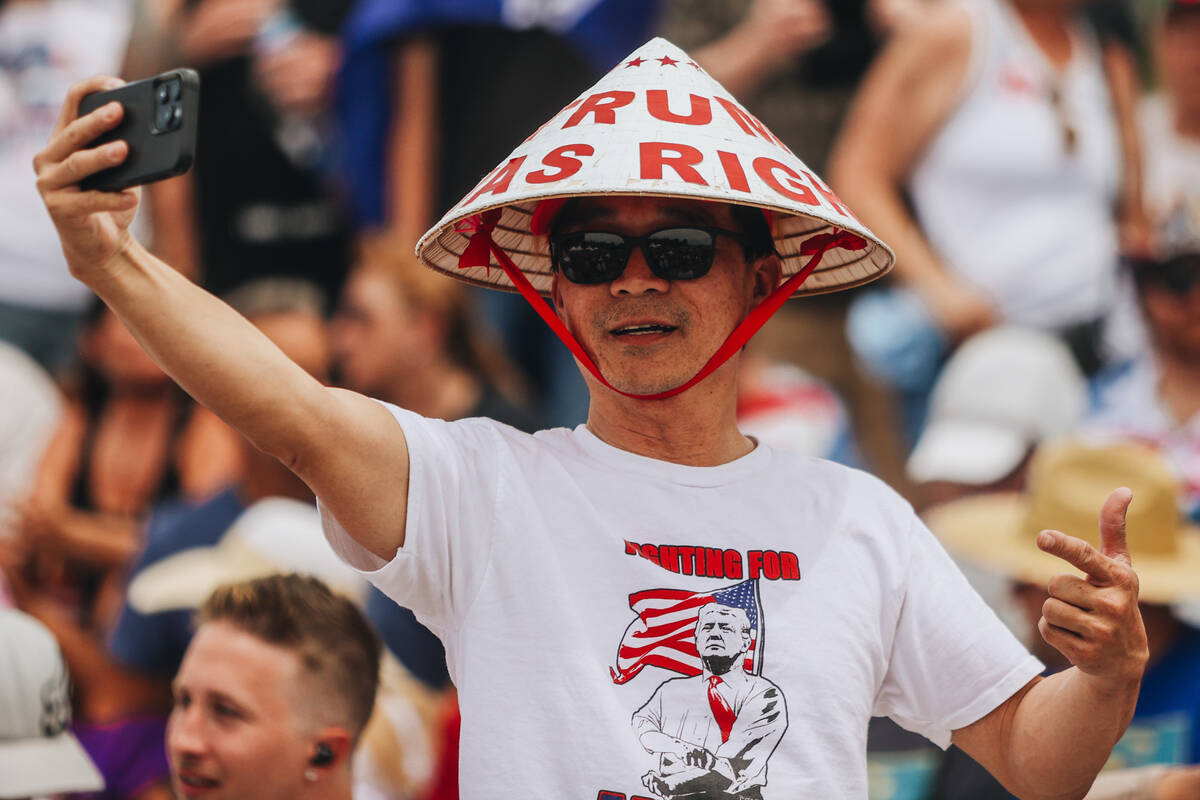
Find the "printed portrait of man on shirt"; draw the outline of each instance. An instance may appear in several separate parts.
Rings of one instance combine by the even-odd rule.
[[[761,798],[760,788],[767,783],[767,762],[788,725],[784,696],[773,682],[746,670],[746,657],[755,643],[750,620],[744,609],[710,602],[699,610],[694,642],[704,669],[700,675],[671,679],[660,684],[648,702],[633,715],[632,725],[642,747],[659,758],[658,768],[642,776],[646,788],[667,800],[714,798]]]

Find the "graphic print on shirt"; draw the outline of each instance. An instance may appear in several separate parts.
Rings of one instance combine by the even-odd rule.
[[[767,763],[787,728],[786,700],[778,687],[761,675],[765,625],[756,578],[705,593],[661,587],[630,594],[629,605],[636,616],[624,632],[610,676],[615,684],[626,684],[649,665],[681,674],[663,681],[632,717],[632,733],[653,760],[653,767],[640,777],[645,788],[663,800],[714,800],[721,798],[762,798],[767,781]]]

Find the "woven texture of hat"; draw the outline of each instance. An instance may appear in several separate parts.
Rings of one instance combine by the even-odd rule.
[[[1200,530],[1184,522],[1177,506],[1179,481],[1161,455],[1145,447],[1130,443],[1095,446],[1069,441],[1042,446],[1030,468],[1028,493],[990,493],[963,498],[927,510],[925,520],[951,552],[1025,582],[1042,585],[1054,574],[1071,571],[1069,564],[1036,548],[1036,533],[1049,527],[1100,546],[1098,519],[1101,506],[1110,492],[1123,484],[1134,492],[1127,516],[1127,538],[1133,566],[1140,578],[1140,596],[1143,601],[1163,603],[1200,597]]]
[[[863,284],[887,272],[894,261],[892,253],[848,210],[827,185],[683,51],[659,37],[641,47],[538,129],[423,236],[416,249],[425,264],[460,280],[496,288],[515,288],[493,256],[491,266],[458,267],[483,211],[503,208],[492,236],[541,295],[550,293],[551,271],[546,236],[531,234],[531,222],[538,203],[544,199],[593,195],[648,195],[699,199],[760,207],[771,212],[772,230],[786,279],[804,267],[809,257],[801,252],[804,242],[815,235],[844,229],[865,238],[867,247],[859,250],[830,249],[796,294],[819,294]]]

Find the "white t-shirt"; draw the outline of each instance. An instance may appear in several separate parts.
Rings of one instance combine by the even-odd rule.
[[[750,454],[722,466],[699,468],[650,459],[606,445],[584,426],[526,434],[486,419],[440,422],[389,406],[407,436],[411,469],[405,546],[387,564],[355,543],[326,511],[326,533],[337,552],[442,637],[462,710],[460,785],[463,797],[626,798],[668,787],[761,787],[762,798],[866,798],[866,730],[871,715],[887,715],[945,747],[952,731],[984,717],[1042,669],[982,602],[908,505],[877,479],[855,470],[759,445]],[[700,658],[696,644],[697,617],[712,602],[745,624],[730,640],[741,645]],[[769,752],[731,754],[712,741],[734,742],[753,716],[778,742]],[[661,729],[649,730],[644,709],[653,698],[688,690],[690,708],[671,707]],[[671,759],[664,734],[699,759]],[[710,698],[708,676],[724,675],[726,680]]]
[[[132,0],[44,0],[40,2],[5,3],[0,8],[0,300],[18,305],[57,310],[82,310],[91,296],[87,288],[70,276],[56,232],[36,188],[31,159],[47,144],[70,85],[97,73],[118,74],[132,24]]]

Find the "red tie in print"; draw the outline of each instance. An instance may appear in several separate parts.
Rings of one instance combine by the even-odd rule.
[[[708,697],[710,708],[720,730],[723,743],[727,741],[731,730],[736,718],[736,713],[722,695],[718,693],[717,688],[723,681],[719,676],[714,675],[709,677]]]

